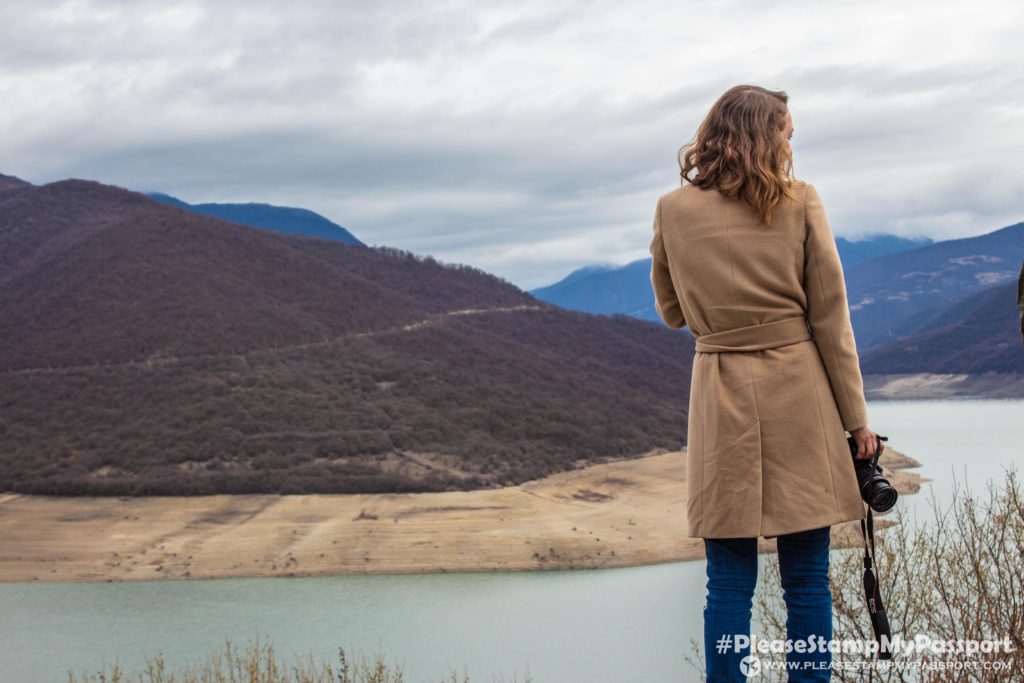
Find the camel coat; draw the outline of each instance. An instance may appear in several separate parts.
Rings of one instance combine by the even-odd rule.
[[[761,224],[756,211],[740,200],[687,184],[659,197],[653,226],[651,279],[657,313],[670,328],[688,327],[697,340],[690,391],[687,443],[688,537],[698,538],[771,537],[863,518],[867,510],[860,495],[845,431],[867,425],[868,419],[854,334],[851,325],[842,266],[821,198],[812,184],[797,180],[792,187],[798,201],[784,199],[774,209],[771,227]]]

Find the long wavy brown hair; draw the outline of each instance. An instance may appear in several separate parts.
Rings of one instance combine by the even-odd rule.
[[[792,154],[785,138],[788,95],[783,91],[773,91],[758,86],[742,84],[729,88],[713,105],[700,126],[693,140],[681,148],[678,155],[681,180],[705,189],[714,187],[728,197],[739,197],[756,211],[764,224],[770,225],[774,207],[785,197],[797,199],[789,187],[794,179]]]

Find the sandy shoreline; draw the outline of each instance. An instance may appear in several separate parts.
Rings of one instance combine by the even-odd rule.
[[[917,373],[903,374],[863,375],[865,397],[870,401],[878,400],[938,399],[953,398],[988,399],[1011,399],[1024,397],[1024,376],[1012,374],[986,373],[982,374],[954,374]]]
[[[481,491],[405,494],[300,495],[226,495],[191,497],[54,497],[0,493],[0,582],[103,581],[386,573],[532,570],[635,566],[703,558],[703,541],[685,537],[685,450],[595,465],[514,486]],[[904,469],[920,464],[886,446],[886,472],[901,493],[914,493],[925,479]],[[833,528],[833,547],[861,544],[859,524],[849,523]],[[774,551],[774,541],[761,540],[761,551]]]

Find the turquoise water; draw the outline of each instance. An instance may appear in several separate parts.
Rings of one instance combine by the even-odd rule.
[[[230,579],[127,583],[0,584],[0,680],[21,683],[67,681],[67,671],[96,673],[103,662],[119,662],[130,670],[160,651],[170,663],[197,661],[228,637],[238,647],[257,635],[268,638],[287,663],[327,660],[337,664],[337,646],[352,654],[384,652],[389,662],[402,664],[409,683],[441,681],[451,670],[469,673],[471,682],[523,680],[527,670],[536,683],[684,682],[697,679],[693,669],[683,661],[691,637],[700,640],[705,581],[703,561],[615,569],[537,572]],[[869,402],[870,425],[895,447],[924,463],[919,473],[935,480],[918,495],[902,498],[899,504],[928,517],[928,492],[945,501],[953,475],[975,488],[989,479],[1002,480],[1004,467],[1024,463],[1017,440],[1024,413],[1024,401],[943,401]]]
[[[869,426],[879,434],[890,437],[887,443],[921,463],[921,467],[910,470],[934,481],[922,485],[920,493],[902,498],[899,504],[907,511],[923,519],[932,519],[932,497],[942,509],[951,503],[954,478],[962,488],[965,483],[975,494],[984,493],[986,482],[993,481],[1002,484],[1008,469],[1015,469],[1020,476],[1024,467],[1024,450],[1021,446],[1024,427],[1024,400],[921,400],[917,401],[888,401],[868,402]],[[880,462],[885,469],[884,451]]]

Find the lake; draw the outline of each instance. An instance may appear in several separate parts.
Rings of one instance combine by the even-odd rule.
[[[617,683],[628,680],[662,683],[692,681],[697,675],[683,660],[691,638],[701,640],[705,574],[702,560],[631,568],[509,573],[481,573],[232,579],[127,583],[0,584],[0,670],[3,680],[24,683],[67,681],[67,671],[96,673],[104,662],[118,661],[130,671],[159,651],[171,665],[197,661],[227,638],[240,648],[257,635],[272,640],[276,652],[288,663],[328,660],[337,665],[338,645],[352,655],[383,652],[391,663],[402,664],[409,683],[441,681],[451,669],[469,674],[471,682],[523,680],[527,670],[535,683]],[[1004,468],[1022,464],[1018,427],[1024,415],[1023,400],[869,401],[870,425],[896,448],[923,463],[918,472],[932,480],[918,495],[902,497],[899,506],[930,517],[929,493],[947,505],[953,475],[979,493],[988,479],[1003,480]]]

